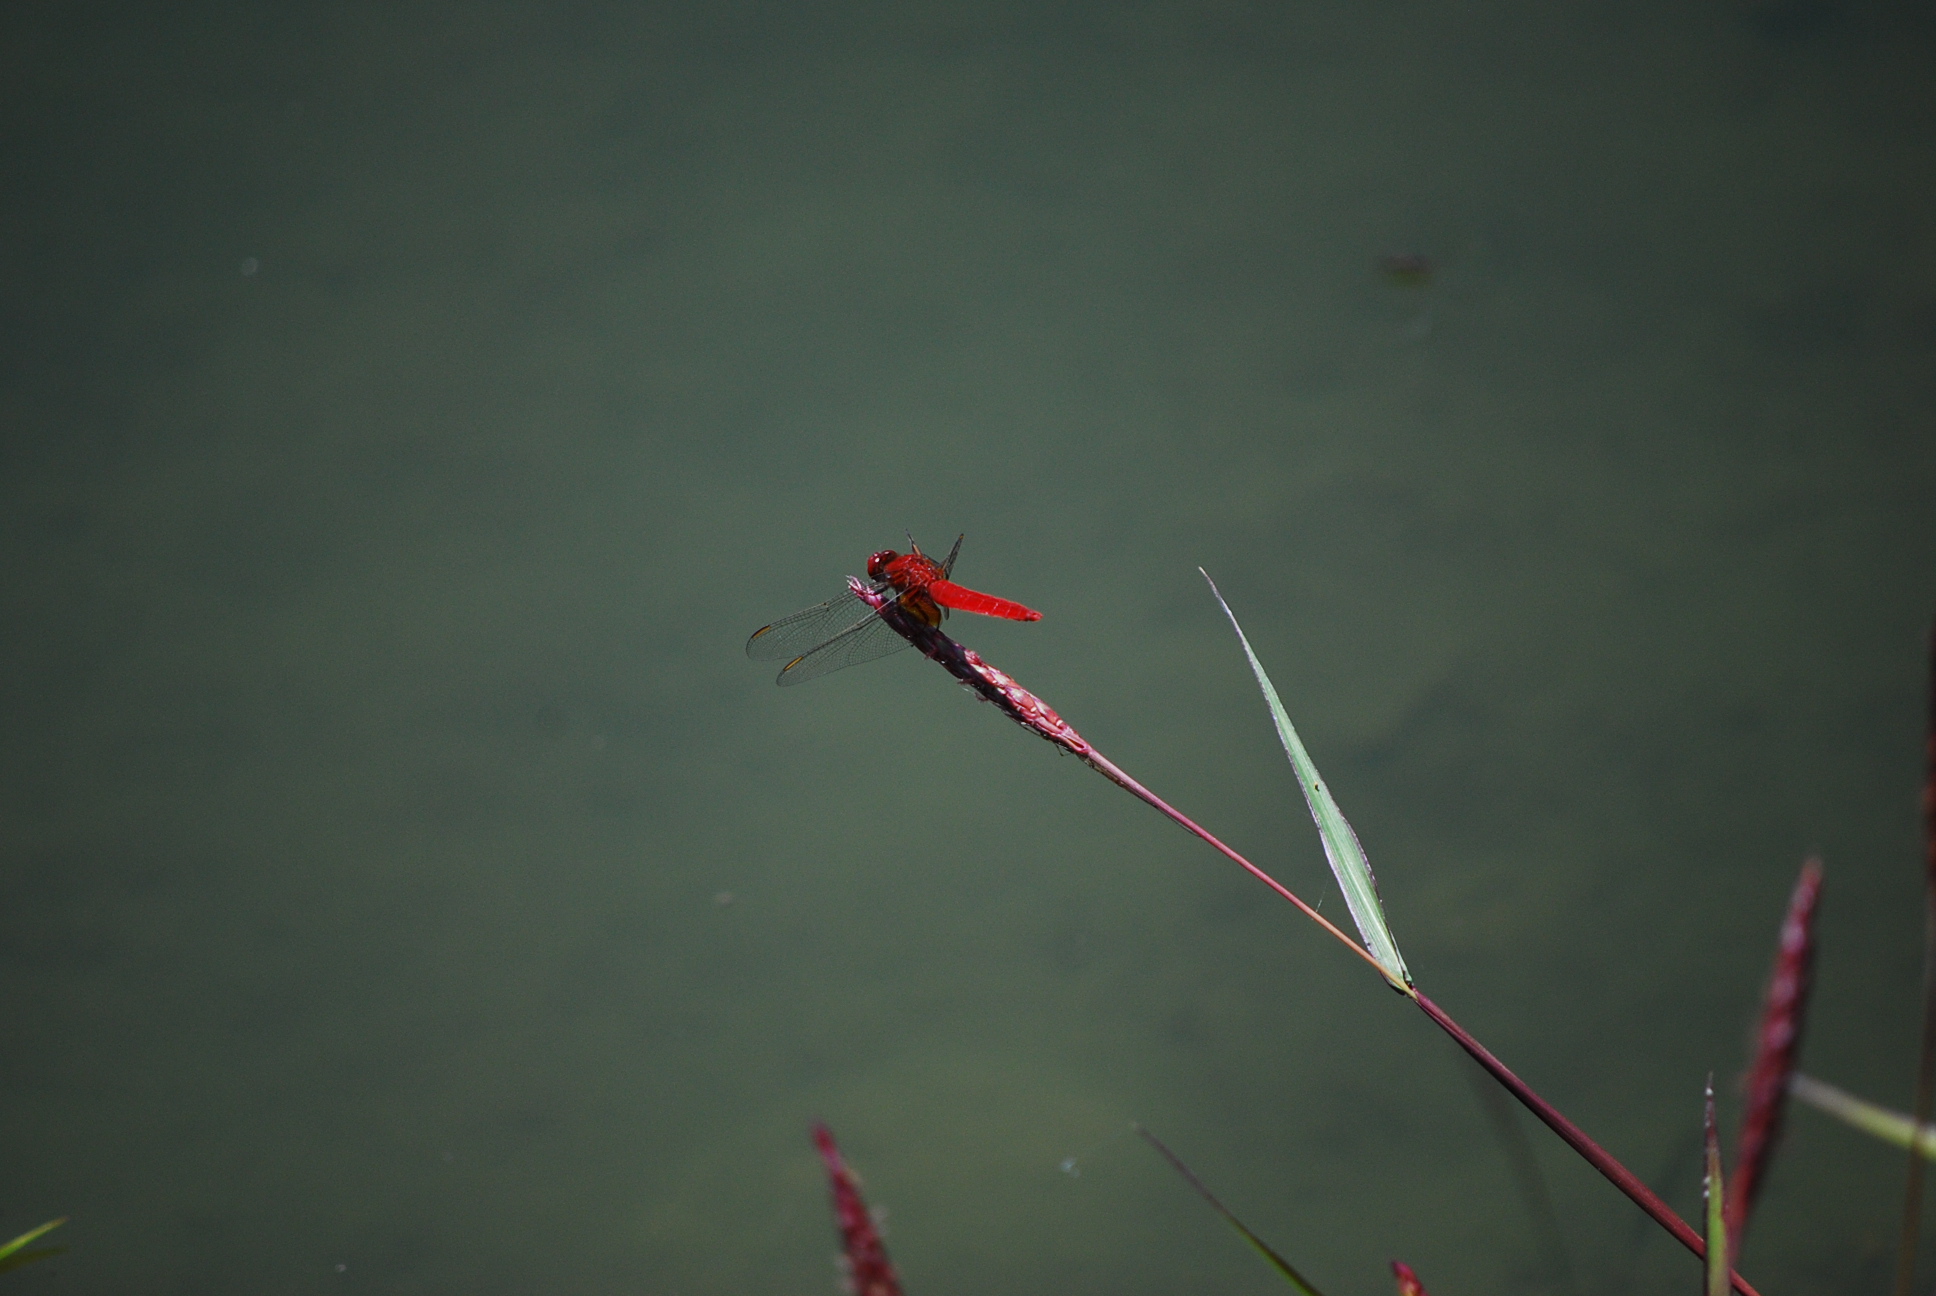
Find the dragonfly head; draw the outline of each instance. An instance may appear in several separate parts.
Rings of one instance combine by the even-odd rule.
[[[869,578],[877,582],[887,579],[888,568],[900,557],[899,553],[890,548],[873,553],[868,559],[867,570]]]

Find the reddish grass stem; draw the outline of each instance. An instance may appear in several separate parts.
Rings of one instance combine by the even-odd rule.
[[[1389,981],[1392,979],[1366,949],[1283,885],[1157,796],[1095,749],[1048,705],[976,653],[910,615],[859,580],[850,577],[850,589],[876,609],[903,636],[972,691],[1026,729],[1072,755],[1232,860],[1297,908]],[[1406,988],[1391,981],[1403,993]]]
[[[1922,1022],[1913,1112],[1916,1130],[1929,1124],[1936,1095],[1936,633],[1932,634],[1930,649],[1929,711],[1926,733],[1926,774],[1922,800],[1925,853],[1925,945]],[[1915,1273],[1920,1228],[1924,1157],[1914,1146],[1909,1153],[1894,1292],[1898,1296],[1909,1296]]]
[[[1148,804],[1243,868],[1298,909],[1352,952],[1364,960],[1401,993],[1410,994],[1410,988],[1393,980],[1370,952],[1270,875],[1168,804],[1085,742],[1082,750],[1074,752],[1083,762],[1112,782]]]
[[[1705,1259],[1706,1245],[1702,1238],[1643,1182],[1529,1086],[1422,992],[1415,991],[1412,998],[1424,1012],[1532,1113],[1661,1226],[1698,1257]],[[1759,1296],[1753,1287],[1736,1272],[1731,1283],[1742,1296]]]
[[[1387,982],[1413,1002],[1528,1109],[1632,1201],[1698,1257],[1706,1258],[1705,1241],[1645,1184],[1531,1088],[1423,993],[1392,978],[1370,953],[1282,884],[1143,786],[1098,752],[1049,706],[1010,677],[940,631],[911,616],[865,582],[850,577],[850,588],[914,645],[972,691],[1026,729],[1072,755],[1219,851],[1287,900],[1379,972]],[[1744,1296],[1759,1295],[1738,1273],[1731,1273],[1733,1287]]]

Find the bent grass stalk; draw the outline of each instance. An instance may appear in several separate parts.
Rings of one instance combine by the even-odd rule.
[[[1697,1257],[1705,1258],[1707,1249],[1702,1237],[1636,1176],[1536,1092],[1419,989],[1342,931],[1273,877],[1162,800],[1106,758],[1045,703],[1013,679],[937,629],[920,621],[866,582],[849,577],[849,588],[913,645],[977,695],[1024,728],[1070,754],[1225,855],[1294,906],[1377,971],[1386,982],[1409,999],[1562,1140]],[[1732,1286],[1744,1296],[1760,1296],[1739,1273],[1731,1273]]]
[[[54,1257],[65,1253],[65,1247],[25,1249],[32,1243],[52,1230],[67,1222],[68,1217],[64,1216],[43,1224],[0,1245],[0,1272],[8,1271],[38,1261]]]
[[[1910,1115],[1885,1108],[1811,1076],[1797,1072],[1790,1077],[1788,1091],[1796,1099],[1881,1140],[1915,1152],[1925,1159],[1936,1159],[1936,1127],[1926,1123],[1919,1127]]]
[[[1139,1123],[1132,1123],[1132,1130],[1161,1155],[1176,1173],[1222,1218],[1229,1224],[1283,1276],[1305,1296],[1322,1296],[1315,1287],[1291,1264],[1246,1225],[1218,1199],[1186,1163],[1156,1136]]]
[[[1921,1033],[1914,1095],[1913,1120],[1917,1127],[1929,1125],[1936,1100],[1936,634],[1930,642],[1930,671],[1926,741],[1926,774],[1922,797],[1925,856],[1925,938]],[[1923,1183],[1923,1158],[1913,1154],[1908,1159],[1895,1286],[1895,1296],[1909,1296],[1916,1267]]]

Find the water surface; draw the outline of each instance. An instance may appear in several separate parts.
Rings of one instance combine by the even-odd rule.
[[[867,1180],[910,1294],[1278,1292],[1278,1281],[1123,1130],[1146,1122],[1331,1294],[1387,1292],[1386,1260],[1407,1258],[1437,1294],[1691,1291],[1692,1264],[1537,1131],[1578,1284],[1556,1277],[1457,1054],[1360,966],[1227,863],[905,655],[782,693],[739,650],[753,626],[833,593],[873,548],[968,533],[960,579],[1044,610],[1040,625],[950,622],[1140,779],[1343,917],[1296,789],[1197,564],[1219,577],[1368,849],[1420,984],[1688,1213],[1702,1080],[1736,1074],[1788,885],[1808,851],[1829,865],[1811,1071],[1895,1105],[1907,1104],[1920,948],[1915,810],[1936,510],[1931,24],[1904,5],[1781,1],[1724,5],[365,5],[16,8],[4,21],[0,537],[7,652],[0,762],[0,953],[7,975],[0,1231],[68,1212],[70,1255],[17,1278],[23,1292],[833,1292],[832,1230],[806,1127],[827,1118]],[[1875,1291],[1889,1270],[1899,1156],[1798,1112],[1744,1266],[1767,1293]],[[1429,257],[1429,284],[1380,273],[1390,255]]]

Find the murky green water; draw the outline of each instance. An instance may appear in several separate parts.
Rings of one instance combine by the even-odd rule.
[[[1907,1102],[1920,943],[1916,823],[1924,632],[1936,598],[1936,172],[1928,140],[1936,27],[1904,5],[1777,0],[1716,6],[1134,5],[15,7],[0,39],[4,676],[0,1234],[69,1212],[69,1256],[10,1280],[24,1292],[831,1293],[833,1236],[807,1122],[829,1119],[882,1207],[909,1296],[1286,1291],[1124,1128],[1146,1122],[1333,1296],[1388,1292],[1387,1259],[1409,1259],[1436,1294],[1693,1291],[1693,1264],[1537,1131],[1577,1284],[1555,1279],[1458,1056],[1378,981],[1233,867],[905,655],[782,693],[739,649],[754,625],[832,594],[873,548],[968,533],[959,578],[1043,609],[1042,624],[950,623],[1156,790],[1313,896],[1332,893],[1308,819],[1197,563],[1223,583],[1369,850],[1420,984],[1687,1212],[1702,1079],[1736,1073],[1787,886],[1810,849],[1830,868],[1811,1071],[1899,1106]],[[1900,1157],[1797,1112],[1744,1265],[1766,1293],[1877,1292],[1890,1266]],[[1380,275],[1392,254],[1432,258],[1427,286]]]

